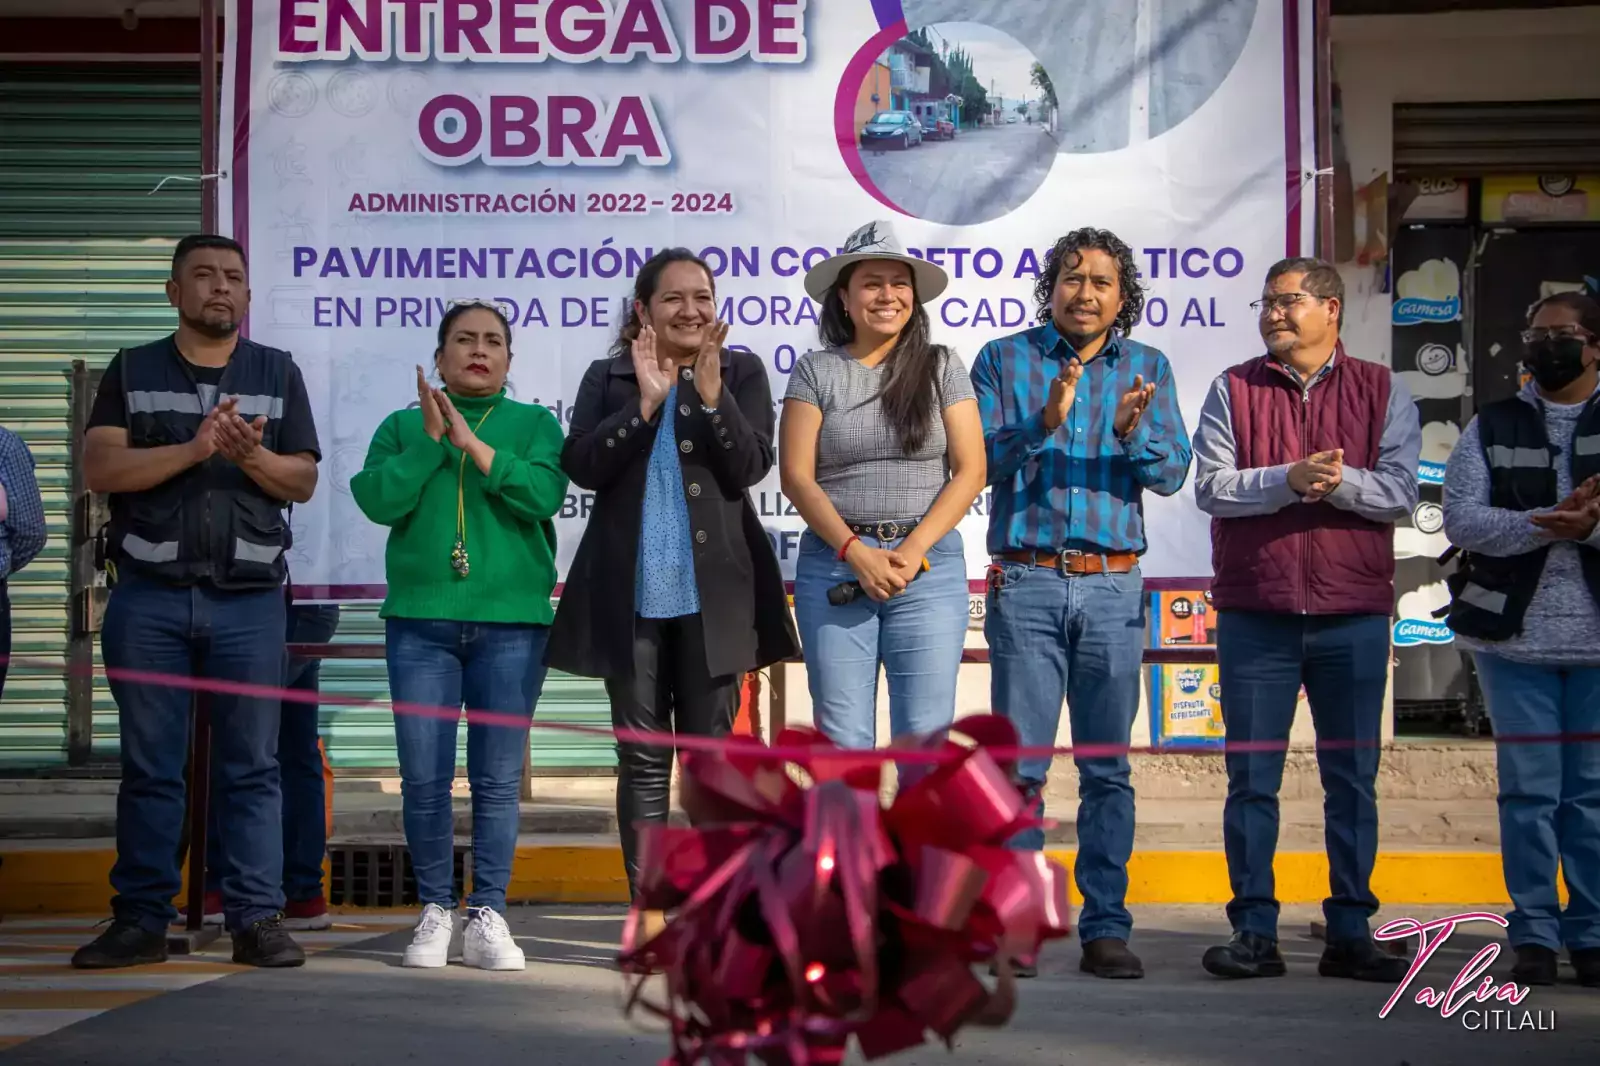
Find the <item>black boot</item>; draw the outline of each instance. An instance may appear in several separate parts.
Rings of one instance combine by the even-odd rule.
[[[118,919],[113,921],[107,930],[93,941],[79,949],[72,957],[71,966],[80,969],[110,969],[166,962],[168,957],[165,933],[149,931],[132,922]]]
[[[1600,948],[1590,948],[1586,949],[1569,950],[1569,957],[1576,974],[1578,982],[1582,987],[1600,988]]]
[[[1113,979],[1138,979],[1144,977],[1144,973],[1140,959],[1130,951],[1123,940],[1109,937],[1096,939],[1084,944],[1080,970],[1100,978]]]
[[[1515,960],[1509,972],[1510,980],[1518,984],[1533,986],[1551,986],[1557,983],[1558,957],[1557,952],[1545,946],[1533,944],[1523,944],[1514,949]]]
[[[1248,932],[1240,931],[1234,934],[1228,944],[1215,946],[1206,951],[1201,964],[1208,973],[1227,978],[1281,977],[1286,974],[1286,966],[1275,939]]]
[[[1380,948],[1371,937],[1346,941],[1329,941],[1319,962],[1318,973],[1323,976],[1395,985],[1404,980],[1410,968],[1411,961],[1408,957],[1392,955]]]
[[[282,914],[258,920],[245,930],[232,933],[234,963],[267,968],[296,967],[304,964],[306,957],[303,950],[284,927]]]

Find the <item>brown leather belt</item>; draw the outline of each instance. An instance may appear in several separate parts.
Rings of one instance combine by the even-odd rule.
[[[1128,573],[1139,564],[1139,556],[1134,552],[1088,553],[1072,551],[1059,554],[1023,551],[1001,553],[994,557],[998,560],[1052,569],[1071,574]]]

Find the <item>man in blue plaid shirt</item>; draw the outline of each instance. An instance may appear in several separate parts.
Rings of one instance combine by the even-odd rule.
[[[985,430],[992,499],[988,544],[991,556],[985,629],[990,652],[993,708],[1014,723],[1024,746],[1053,746],[1065,697],[1074,745],[1128,746],[1140,698],[1140,670],[1145,637],[1145,602],[1139,557],[1147,549],[1141,501],[1144,490],[1171,497],[1186,481],[1192,455],[1168,361],[1162,353],[1128,338],[1143,311],[1144,295],[1131,249],[1108,230],[1080,229],[1059,240],[1048,255],[1034,290],[1040,326],[986,344],[971,371]],[[1126,754],[1075,759],[1080,776],[1075,878],[1085,898],[1079,925],[1083,971],[1107,978],[1142,978],[1142,962],[1126,947],[1133,922],[1125,904],[1136,814]],[[1018,782],[1043,813],[1042,792],[1051,759],[1022,759],[1017,768]],[[1042,850],[1044,833],[1036,829],[1019,835],[1013,846]]]
[[[41,551],[47,539],[46,517],[36,476],[34,458],[26,443],[10,430],[0,428],[0,692],[3,692],[12,647],[11,612],[8,583],[10,576],[27,566]]]

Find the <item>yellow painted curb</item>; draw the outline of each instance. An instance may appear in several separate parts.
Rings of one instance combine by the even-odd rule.
[[[109,848],[29,845],[0,847],[0,915],[104,914],[109,912],[109,873],[116,854]],[[1379,854],[1372,885],[1375,896],[1385,905],[1509,904],[1498,852],[1483,851],[1395,852]],[[625,903],[629,897],[619,847],[587,844],[520,845],[514,860],[508,900],[520,903]],[[1221,851],[1153,850],[1135,853],[1129,864],[1128,904],[1225,904],[1231,895],[1225,857]],[[1275,859],[1276,894],[1281,904],[1320,903],[1329,893],[1326,855],[1315,852],[1280,852]],[[1074,849],[1052,849],[1048,856],[1072,869]],[[1082,904],[1081,894],[1072,885],[1073,904]],[[1561,899],[1566,900],[1565,886],[1557,880]]]

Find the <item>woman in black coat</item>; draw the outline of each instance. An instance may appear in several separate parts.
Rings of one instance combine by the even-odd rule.
[[[731,731],[744,673],[794,656],[799,646],[776,559],[748,493],[774,466],[774,414],[766,369],[756,356],[722,347],[728,328],[716,321],[714,282],[706,264],[686,249],[669,249],[654,256],[637,274],[633,302],[609,357],[592,363],[579,389],[561,465],[574,484],[595,492],[594,506],[564,587],[549,640],[548,665],[573,675],[605,678],[615,728],[719,737]],[[667,819],[674,747],[619,742],[618,820],[630,889],[637,878],[636,822]]]

